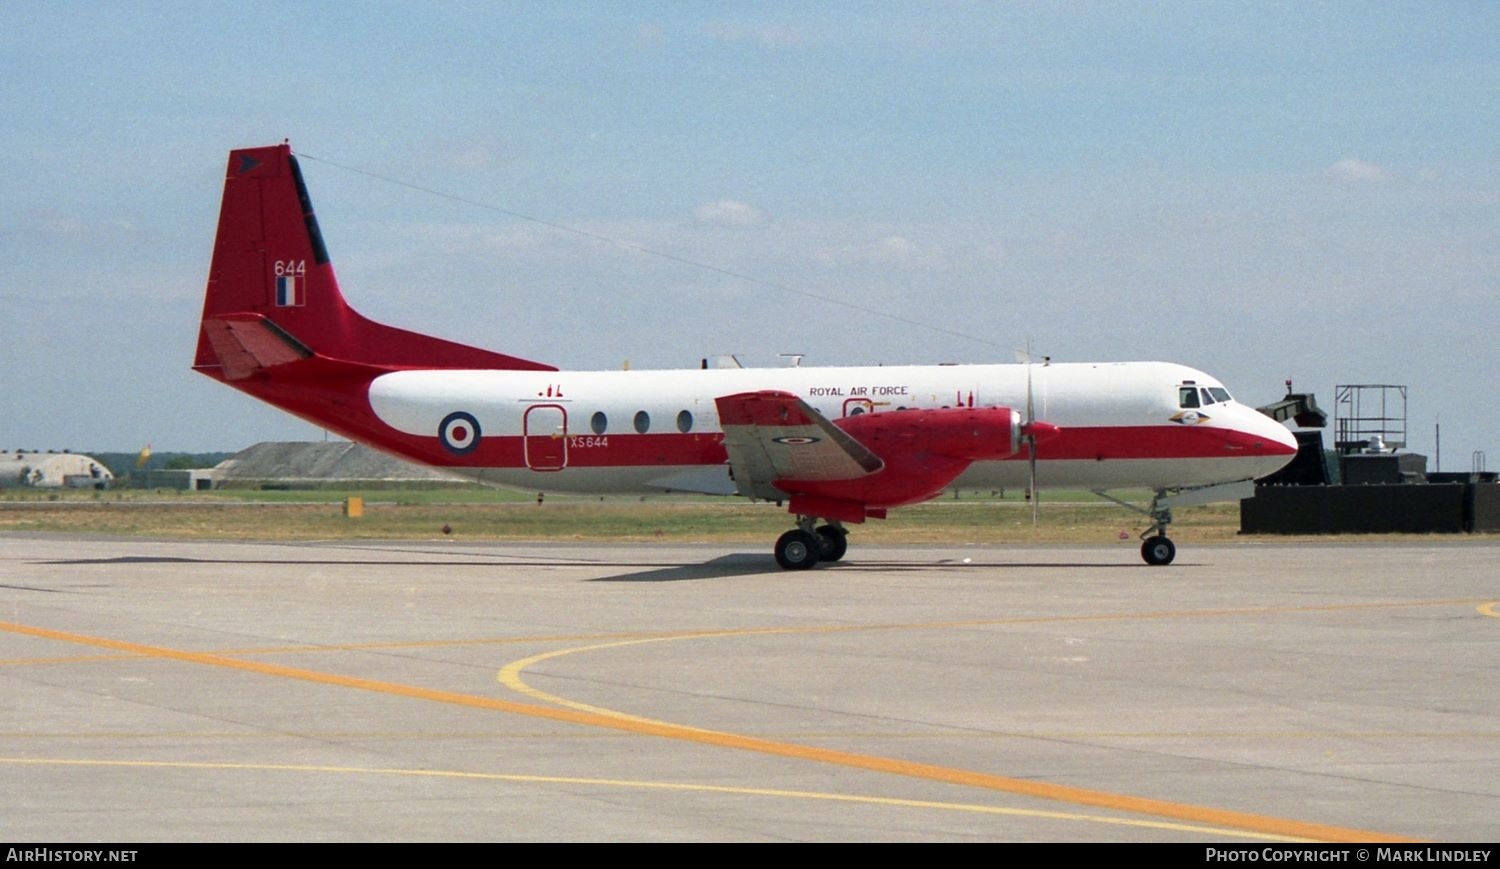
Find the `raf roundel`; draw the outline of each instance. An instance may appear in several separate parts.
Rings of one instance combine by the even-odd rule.
[[[456,411],[445,416],[439,427],[439,438],[445,448],[454,454],[463,455],[473,451],[479,444],[481,432],[477,419],[470,413],[462,411]]]

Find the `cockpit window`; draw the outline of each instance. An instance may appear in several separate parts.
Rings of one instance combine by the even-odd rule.
[[[1179,388],[1179,406],[1182,408],[1196,408],[1200,406],[1197,388],[1193,386],[1184,386]]]
[[[1215,399],[1208,388],[1203,388],[1201,391],[1201,397],[1203,405],[1206,406],[1215,403]]]
[[[1233,400],[1226,389],[1222,387],[1209,387],[1208,392],[1216,399],[1221,402],[1227,402]]]

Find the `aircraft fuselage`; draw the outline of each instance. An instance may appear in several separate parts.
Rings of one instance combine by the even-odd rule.
[[[415,370],[379,375],[367,388],[373,430],[349,433],[417,461],[438,466],[479,481],[542,491],[602,493],[656,491],[732,493],[715,398],[726,394],[772,389],[794,393],[827,418],[942,407],[1009,407],[1025,412],[1029,375],[1035,414],[1060,430],[1038,446],[1038,484],[1047,487],[1119,488],[1196,486],[1258,477],[1280,468],[1295,445],[1284,427],[1232,399],[1184,410],[1180,390],[1222,388],[1214,378],[1188,367],[1158,361],[1085,364],[907,366],[570,372]],[[974,462],[952,485],[970,488],[1014,488],[1028,483],[1025,449],[1004,459]]]

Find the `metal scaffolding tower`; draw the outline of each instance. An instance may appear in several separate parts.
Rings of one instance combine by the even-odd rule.
[[[1366,452],[1387,452],[1404,448],[1407,443],[1407,387],[1403,385],[1373,384],[1350,384],[1335,386],[1335,450],[1342,455]]]

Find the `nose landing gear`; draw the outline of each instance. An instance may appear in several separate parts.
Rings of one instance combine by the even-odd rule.
[[[1143,542],[1140,550],[1142,558],[1147,565],[1160,566],[1169,564],[1175,559],[1176,549],[1175,544],[1166,535],[1166,530],[1172,519],[1171,510],[1164,502],[1170,497],[1165,490],[1157,490],[1148,508],[1142,508],[1115,497],[1102,490],[1094,489],[1094,493],[1121,506],[1150,517],[1152,524],[1141,536]]]
[[[1168,565],[1174,560],[1176,552],[1175,544],[1166,536],[1166,530],[1172,520],[1171,508],[1194,506],[1254,497],[1255,483],[1251,479],[1234,482],[1171,490],[1157,489],[1149,506],[1145,508],[1121,500],[1100,489],[1093,489],[1094,493],[1130,510],[1148,516],[1152,525],[1141,535],[1143,542],[1141,549],[1142,558],[1148,565]]]
[[[1175,544],[1166,536],[1159,534],[1155,534],[1144,539],[1141,549],[1142,558],[1148,565],[1166,565],[1171,563],[1175,557]]]

